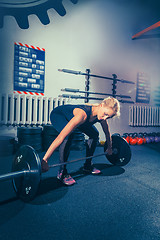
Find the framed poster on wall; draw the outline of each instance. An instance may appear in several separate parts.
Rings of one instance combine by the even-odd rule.
[[[45,49],[26,44],[19,43],[15,42],[14,45],[14,91],[32,92],[43,93],[44,93],[45,81]]]
[[[149,76],[145,73],[138,72],[137,77],[136,95],[136,102],[139,103],[150,103],[150,89],[151,87],[150,80]]]

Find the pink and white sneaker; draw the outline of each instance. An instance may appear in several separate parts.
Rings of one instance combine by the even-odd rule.
[[[63,171],[62,171],[58,173],[57,178],[59,180],[64,184],[68,186],[75,184],[77,182],[68,174],[63,174]]]
[[[98,169],[97,169],[92,165],[88,166],[84,165],[83,170],[85,173],[90,174],[96,175],[101,173],[102,172]]]

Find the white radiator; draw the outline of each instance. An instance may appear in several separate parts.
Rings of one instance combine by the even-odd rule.
[[[50,98],[40,96],[36,96],[15,94],[4,94],[0,95],[0,125],[41,125],[50,124],[50,114],[53,109],[58,106],[63,105],[64,105],[66,100],[63,98],[54,98],[50,97]]]
[[[132,126],[137,126],[135,127],[144,126],[144,127],[151,126],[156,127],[160,126],[160,107],[142,106],[135,106],[133,105],[129,107],[129,125]]]

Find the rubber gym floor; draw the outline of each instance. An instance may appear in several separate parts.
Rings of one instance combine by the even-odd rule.
[[[93,159],[95,166],[101,170],[103,174],[96,176],[83,174],[82,167],[84,161],[73,163],[68,165],[68,170],[77,182],[74,186],[67,187],[62,185],[56,178],[57,168],[50,169],[49,172],[42,174],[41,182],[39,188],[36,198],[27,204],[17,198],[13,189],[11,180],[4,182],[0,182],[0,239],[5,240],[52,239],[57,240],[140,240],[160,240],[160,143],[152,144],[137,146],[131,146],[132,154],[131,162],[126,167],[119,167],[111,165],[108,161],[105,156]],[[0,159],[0,175],[9,172],[11,167],[13,156],[8,157],[4,157]],[[71,151],[69,160],[85,156],[85,151]],[[50,164],[54,163],[58,163],[58,152],[55,152],[50,160]],[[97,147],[95,155],[103,151],[103,147]],[[44,153],[40,153],[41,159]]]

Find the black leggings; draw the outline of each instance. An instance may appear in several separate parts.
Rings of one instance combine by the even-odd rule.
[[[87,126],[83,127],[80,126],[78,129],[82,132],[86,134],[89,138],[86,145],[86,157],[88,157],[93,155],[96,148],[99,137],[99,133],[95,126],[88,124]],[[73,137],[73,133],[72,133],[65,139],[61,145],[60,144],[59,151],[60,163],[63,163],[67,161],[69,155],[72,142]],[[68,173],[67,172],[66,165],[62,165],[64,166],[60,166],[60,171],[63,170],[64,170],[64,174]],[[87,165],[87,166],[92,164],[92,158],[90,158],[86,160],[85,165]]]

